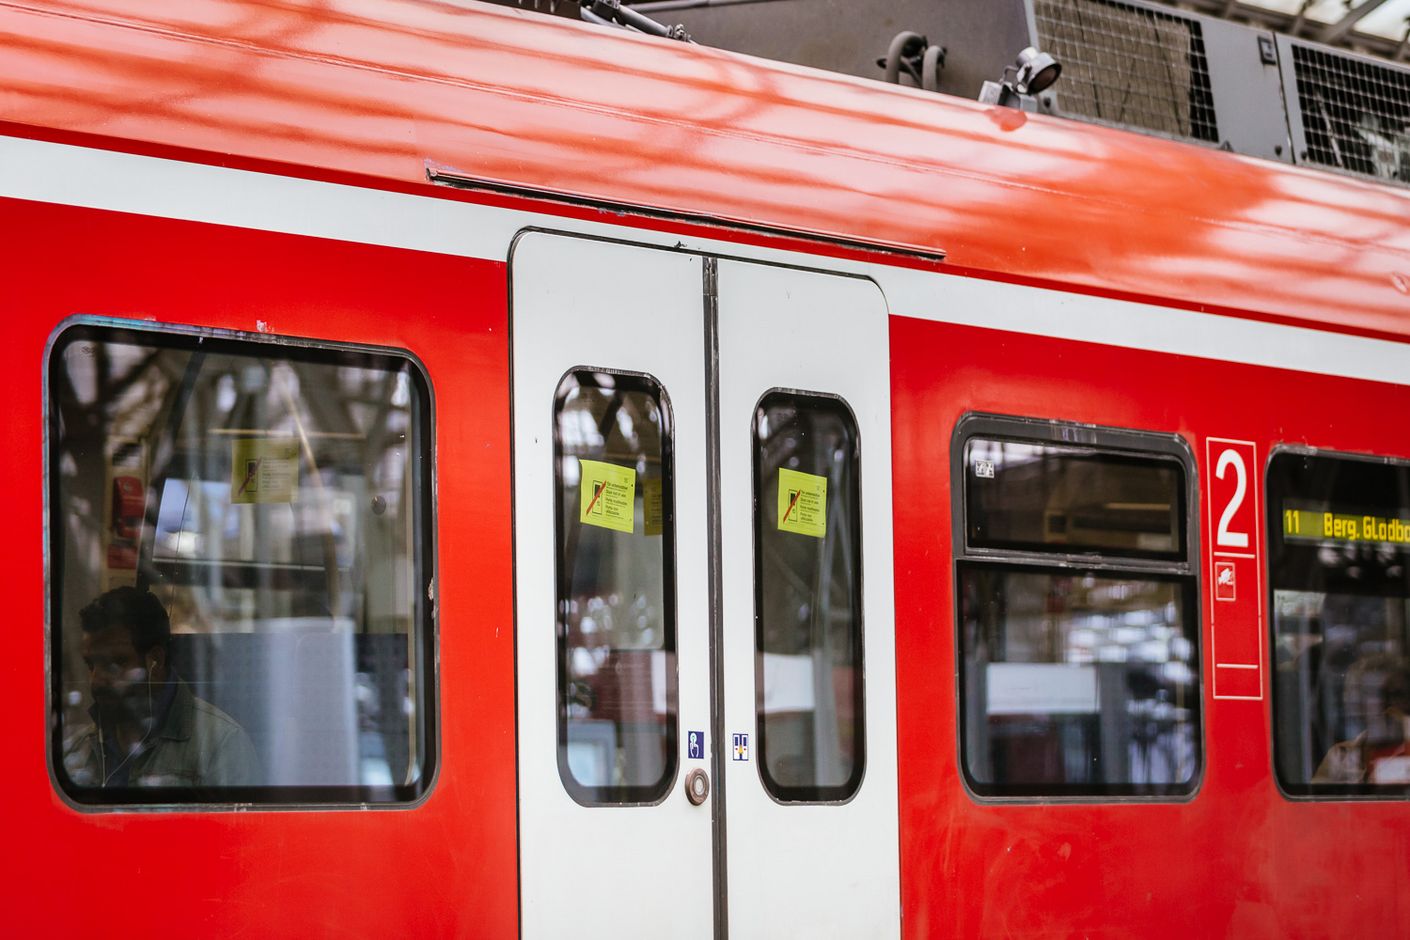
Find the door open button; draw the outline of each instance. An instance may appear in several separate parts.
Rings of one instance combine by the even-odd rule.
[[[699,768],[694,768],[688,772],[685,778],[685,785],[687,797],[692,805],[701,805],[708,797],[710,788],[708,776],[704,770]]]

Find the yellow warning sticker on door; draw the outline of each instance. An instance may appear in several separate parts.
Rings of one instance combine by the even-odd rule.
[[[778,530],[820,538],[825,536],[826,518],[827,478],[822,476],[780,468],[778,490]]]
[[[598,461],[580,459],[581,476],[580,497],[580,522],[631,534],[634,528],[636,470]]]
[[[297,497],[299,468],[299,443],[295,438],[237,438],[232,441],[231,504],[290,503]]]
[[[646,536],[660,536],[663,532],[662,478],[657,478],[645,478],[641,481],[644,530]]]

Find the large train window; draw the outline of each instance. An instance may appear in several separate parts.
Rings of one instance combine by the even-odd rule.
[[[674,560],[674,488],[671,413],[666,393],[651,376],[580,368],[565,375],[556,392],[554,411],[558,649],[558,760],[560,776],[571,797],[586,806],[649,803],[663,799],[677,771],[677,713]]]
[[[861,586],[860,447],[855,419],[845,402],[833,397],[773,390],[755,407],[754,432],[756,690],[758,718],[759,768],[765,786],[776,799],[787,802],[837,802],[851,797],[861,783],[865,761]]]
[[[962,765],[966,782],[981,797],[1171,797],[1192,794],[1202,767],[1197,592],[1189,450],[1173,436],[974,415],[961,422],[954,438],[954,464]]]
[[[1273,692],[1275,769],[1281,786],[1290,795],[1312,797],[1410,797],[1410,564],[1410,465],[1384,460],[1283,451],[1273,454],[1268,469],[1272,634],[1275,665]]]
[[[408,357],[395,352],[279,342],[221,334],[82,322],[64,329],[54,340],[47,371],[52,755],[58,785],[79,804],[401,804],[421,797],[433,776],[436,756],[430,482],[431,402],[423,373]]]

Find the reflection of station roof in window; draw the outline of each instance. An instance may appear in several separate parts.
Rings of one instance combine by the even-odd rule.
[[[1172,552],[1178,550],[1180,521],[1175,514],[1180,487],[1178,465],[1166,459],[1135,458],[1056,446],[974,439],[969,447],[970,485],[983,491],[980,502],[987,538],[1079,548]],[[976,471],[979,461],[985,462],[985,472]]]

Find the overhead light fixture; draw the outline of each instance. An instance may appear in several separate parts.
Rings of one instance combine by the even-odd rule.
[[[1037,95],[1053,85],[1061,75],[1061,64],[1049,54],[1031,46],[1021,51],[1018,56],[1015,84],[1016,89],[1020,94]]]
[[[1036,96],[1052,86],[1060,76],[1062,68],[1060,63],[1051,55],[1030,45],[1019,53],[1014,64],[1006,66],[999,82],[985,81],[979,97],[979,102],[1015,108],[1026,111],[1037,111]]]

